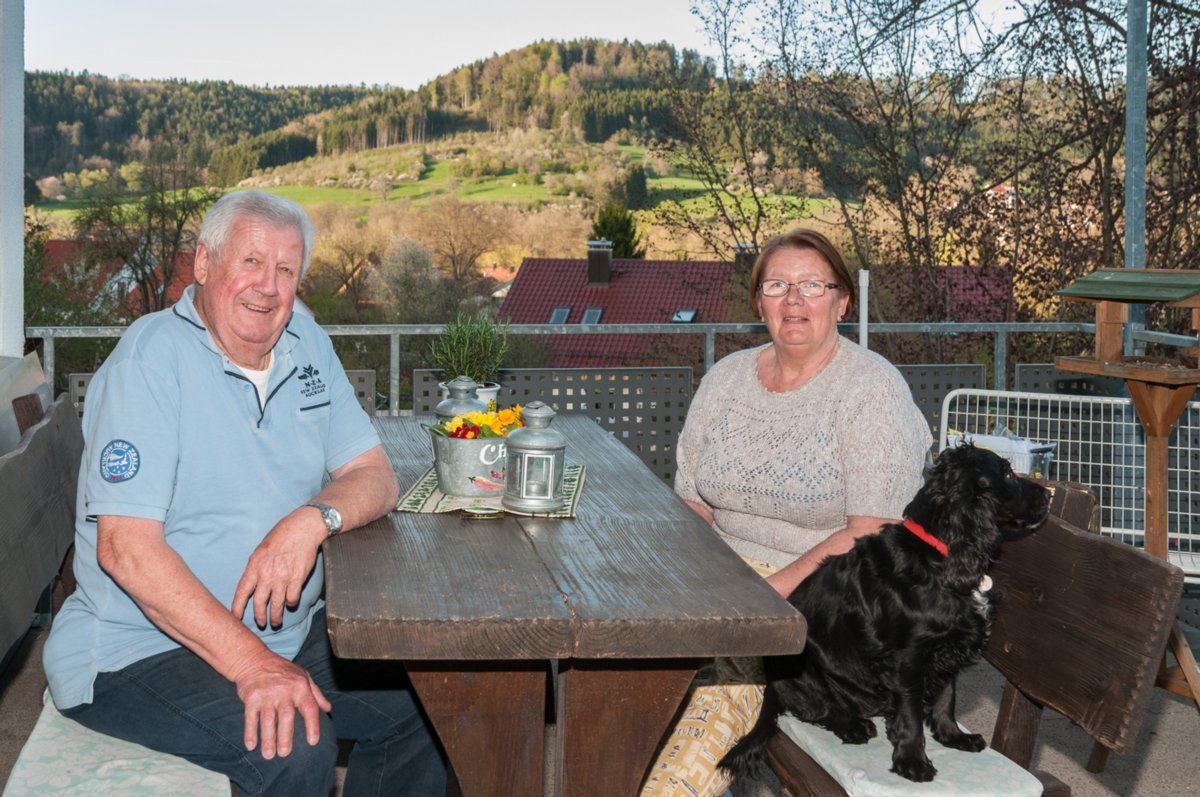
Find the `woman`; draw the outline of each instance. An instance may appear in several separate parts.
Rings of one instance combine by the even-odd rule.
[[[750,302],[769,330],[771,343],[726,356],[705,376],[691,406],[677,449],[676,492],[785,598],[825,557],[850,550],[856,537],[877,532],[881,524],[896,520],[918,487],[932,436],[901,374],[883,358],[838,335],[836,324],[856,304],[850,273],[837,249],[820,233],[800,228],[767,242],[750,276]],[[729,779],[715,764],[752,725],[761,704],[762,687],[756,659],[719,660],[699,676],[675,730],[669,735],[644,787],[642,795],[720,795]]]

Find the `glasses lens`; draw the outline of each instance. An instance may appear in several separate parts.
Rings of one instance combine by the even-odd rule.
[[[760,289],[763,295],[770,297],[780,297],[786,295],[792,284],[796,286],[800,295],[807,298],[817,298],[823,296],[829,287],[827,283],[816,281],[808,281],[797,283],[790,283],[779,280],[769,280],[762,283]]]

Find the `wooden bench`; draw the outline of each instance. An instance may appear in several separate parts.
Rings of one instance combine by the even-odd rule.
[[[1103,749],[1122,754],[1132,747],[1151,696],[1182,591],[1184,575],[1179,568],[1135,548],[1083,530],[1054,515],[1036,534],[1005,546],[1000,562],[990,571],[1000,598],[985,657],[1006,679],[990,747],[1027,771],[1031,763],[1043,707],[1048,707],[1071,719]],[[803,751],[786,732],[780,732],[769,743],[768,760],[791,797],[847,795],[847,791],[815,759],[823,751]],[[1044,795],[1070,795],[1069,788],[1049,773],[1034,772]],[[964,761],[977,776],[982,755],[946,751]],[[881,778],[897,778],[887,772],[892,748],[883,740]],[[1105,757],[1094,752],[1088,767],[1096,772]],[[926,793],[919,784],[905,784],[909,795]],[[1082,504],[1070,513],[1085,518],[1090,514]]]
[[[82,445],[79,421],[68,399],[61,398],[52,404],[43,417],[25,428],[16,448],[0,457],[0,516],[0,652],[8,651],[23,639],[29,629],[35,609],[57,575],[74,536],[74,496]],[[22,426],[31,422],[36,414],[31,405],[16,399]]]
[[[0,566],[0,650],[7,650],[22,639],[30,627],[30,617],[46,589],[57,578],[65,556],[74,539],[75,496],[83,442],[78,412],[66,393],[53,403],[42,419],[26,429],[16,449],[0,457]],[[2,797],[88,794],[201,796],[231,794],[229,779],[179,758],[97,733],[60,714],[46,693],[43,710],[6,782]],[[32,407],[23,406],[18,412],[29,413]]]

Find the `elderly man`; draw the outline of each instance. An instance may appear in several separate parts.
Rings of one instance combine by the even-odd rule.
[[[174,307],[134,322],[90,384],[78,500],[75,566],[79,585],[55,620],[43,658],[57,708],[92,729],[177,755],[228,775],[242,795],[328,795],[333,783],[338,737],[357,740],[347,768],[344,794],[445,794],[445,769],[438,747],[400,669],[332,659],[323,610],[320,546],[327,537],[366,523],[393,508],[399,488],[368,417],[358,405],[327,335],[306,315],[293,312],[296,290],[312,252],[313,225],[297,204],[259,191],[229,193],[211,208],[201,227],[195,262],[196,283]]]

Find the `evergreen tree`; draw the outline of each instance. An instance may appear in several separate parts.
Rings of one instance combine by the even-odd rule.
[[[597,215],[592,228],[592,239],[605,239],[611,241],[613,246],[613,257],[620,259],[643,259],[645,254],[632,212],[617,202],[609,202],[603,206]]]

